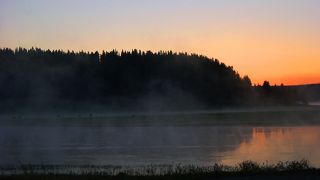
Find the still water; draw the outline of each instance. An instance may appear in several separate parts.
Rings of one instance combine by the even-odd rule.
[[[65,124],[60,121],[45,123],[38,121],[30,123],[8,123],[0,125],[0,165],[35,164],[84,165],[138,165],[161,164],[190,164],[207,165],[215,162],[232,165],[245,160],[253,160],[261,163],[265,162],[272,163],[280,161],[308,159],[314,166],[320,167],[320,125],[269,125],[265,126],[220,124],[200,123],[193,125],[180,123],[179,125],[167,123],[163,125],[149,123],[145,124],[114,124],[101,120],[90,124],[83,122],[88,120],[75,121]]]

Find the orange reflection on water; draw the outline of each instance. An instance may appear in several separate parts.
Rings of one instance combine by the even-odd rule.
[[[221,161],[221,163],[229,165],[233,165],[246,160],[251,160],[256,161],[261,163],[266,162],[271,163],[275,163],[279,161],[297,160],[306,159],[310,161],[312,165],[320,167],[320,144],[319,140],[320,136],[320,127],[316,126],[317,127],[294,127],[284,128],[280,127],[260,128],[253,128],[252,130],[251,137],[246,140],[242,142],[232,151],[226,153]]]

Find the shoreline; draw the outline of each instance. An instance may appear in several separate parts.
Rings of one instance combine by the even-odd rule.
[[[44,112],[39,114],[26,114],[0,115],[0,126],[17,126],[25,125],[29,126],[46,125],[52,125],[69,126],[78,125],[91,127],[92,126],[98,126],[102,124],[105,126],[204,126],[202,125],[224,126],[299,126],[320,125],[320,107],[308,106],[299,107],[280,107],[258,108],[246,108],[211,110],[163,112],[115,112],[95,113],[91,112],[75,113],[57,113],[45,114]]]
[[[22,118],[68,118],[90,117],[97,118],[120,117],[143,116],[163,116],[186,115],[203,115],[218,114],[241,113],[254,113],[277,112],[293,112],[316,111],[320,111],[320,105],[309,105],[305,106],[264,106],[242,107],[227,107],[207,109],[191,110],[188,109],[184,110],[131,110],[116,110],[94,111],[90,110],[86,111],[51,111],[27,111],[27,110],[19,112],[5,113],[0,114],[0,119],[8,118],[12,118],[14,116]]]
[[[3,179],[83,179],[153,179],[233,179],[241,178],[250,179],[261,179],[275,177],[282,179],[294,178],[298,177],[302,179],[308,177],[317,179],[320,178],[320,168],[311,167],[307,160],[302,160],[300,161],[295,161],[279,162],[275,164],[261,164],[251,161],[247,161],[231,166],[227,166],[216,163],[210,166],[180,165],[154,165],[133,167],[117,166],[91,166],[89,165],[77,166],[41,165],[23,165],[12,167],[0,166],[0,178]]]

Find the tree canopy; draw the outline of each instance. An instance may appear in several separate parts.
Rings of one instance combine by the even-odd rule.
[[[153,108],[157,109],[168,108],[203,108],[271,103],[291,104],[300,100],[294,93],[283,87],[271,87],[267,81],[261,86],[252,86],[249,76],[241,77],[232,67],[225,64],[216,59],[206,57],[201,55],[184,53],[177,53],[170,51],[162,51],[156,52],[136,50],[120,52],[116,50],[99,52],[80,52],[56,50],[44,50],[37,48],[26,49],[21,47],[16,49],[2,48],[0,52],[0,105],[2,110],[18,109],[27,107],[69,108],[93,108],[97,106],[111,108],[115,107],[122,108]]]

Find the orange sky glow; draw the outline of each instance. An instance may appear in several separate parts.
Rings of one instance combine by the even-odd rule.
[[[132,1],[126,0],[92,1],[79,0],[75,3],[71,1],[27,0],[2,0],[0,4],[0,47],[15,48],[19,46],[27,48],[38,47],[45,49],[52,49],[98,51],[115,49],[122,50],[140,49],[145,50],[171,50],[179,52],[187,52],[200,54],[215,58],[231,66],[242,75],[249,75],[254,84],[262,84],[264,80],[268,80],[272,84],[283,84],[287,85],[320,83],[320,25],[319,21],[320,13],[320,1],[314,0],[303,1],[295,0],[264,0],[260,1],[250,0],[237,1],[227,0],[178,0],[172,1],[166,0],[158,1],[142,0]]]

